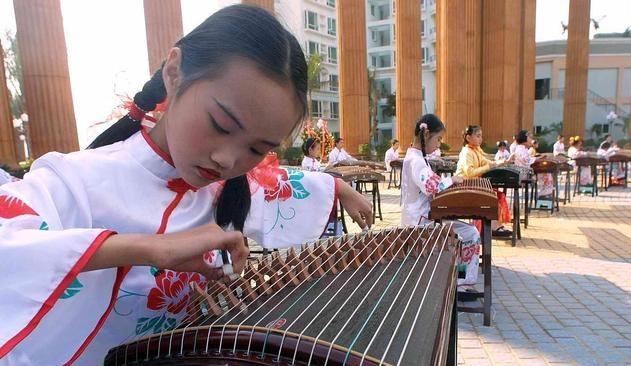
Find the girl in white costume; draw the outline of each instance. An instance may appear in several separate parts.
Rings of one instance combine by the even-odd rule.
[[[271,157],[259,164],[303,118],[306,110],[307,66],[299,43],[264,9],[239,5],[221,9],[174,45],[164,64],[134,98],[130,113],[97,138],[91,146],[97,148],[68,154],[48,153],[36,161],[24,180],[0,186],[0,350],[0,365],[99,365],[110,348],[136,337],[174,329],[186,316],[190,303],[189,282],[197,282],[201,287],[224,275],[216,249],[228,250],[236,273],[242,270],[248,253],[242,232],[265,247],[285,246],[318,238],[327,224],[336,194],[354,220],[364,228],[372,217],[370,204],[349,186],[325,174],[281,170]],[[166,100],[169,106],[151,131],[141,131],[142,116]]]
[[[425,225],[432,222],[429,218],[430,204],[434,195],[455,183],[461,183],[464,179],[458,176],[442,178],[433,172],[426,160],[426,151],[433,151],[440,146],[441,139],[445,131],[445,127],[438,117],[432,114],[426,114],[416,124],[413,144],[407,151],[403,164],[402,173],[401,195],[402,209],[402,225]],[[480,238],[479,232],[474,226],[458,221],[453,221],[453,227],[462,242],[462,249],[458,265],[459,269],[465,272],[465,279],[458,279],[458,283],[462,290],[473,285],[477,282],[479,262]]]
[[[309,138],[305,140],[302,146],[302,150],[304,155],[301,166],[302,170],[309,171],[320,171],[321,165],[319,160],[320,156],[320,152],[321,146],[319,141],[314,138]]]

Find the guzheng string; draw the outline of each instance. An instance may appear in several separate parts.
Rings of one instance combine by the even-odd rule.
[[[367,355],[369,350],[376,338],[393,308],[395,304],[399,303],[399,298],[413,272],[414,272],[419,261],[422,256],[420,254],[416,259],[412,268],[409,272],[404,282],[400,287],[389,307],[386,313],[375,332],[364,352],[363,351],[361,362],[363,362]],[[429,261],[425,261],[414,287],[410,294],[402,314],[405,314],[421,281],[429,263]],[[386,355],[399,328],[403,318],[403,316],[401,316],[397,325],[390,338],[388,345],[381,358],[383,360]],[[439,257],[436,263],[438,263],[444,249],[447,243],[448,236],[445,236],[440,251]],[[446,228],[448,234],[451,229],[451,225],[447,226],[442,226],[440,230],[439,237],[444,233]],[[435,240],[432,248],[430,252],[434,252],[437,244],[439,240]],[[422,308],[425,298],[425,294],[418,308]],[[425,245],[430,242],[428,239],[423,246],[421,253],[423,253],[425,249]],[[434,266],[430,279],[430,283],[436,268]]]
[[[344,331],[353,317],[361,306],[358,305],[362,304],[373,290],[388,268],[393,262],[403,248],[403,246],[401,246],[395,255],[393,255],[389,262],[382,270],[378,278],[374,280],[372,285],[368,290],[364,296],[359,302],[352,314],[348,318],[342,327],[331,342],[327,355],[327,359],[324,366],[328,363],[328,359],[332,350],[333,345]],[[366,323],[370,320],[374,311],[387,292],[387,290],[397,276],[405,262],[413,251],[414,250],[409,250],[400,264],[395,273],[391,278],[386,288],[382,293],[360,330],[356,335],[348,348],[346,357],[347,359],[350,351],[365,327]],[[318,339],[330,324],[330,320],[320,333],[316,339]],[[414,244],[415,247],[419,239],[420,241],[422,237],[420,234]],[[351,297],[352,296],[348,296],[347,301],[340,307],[340,311]],[[310,358],[312,358],[315,347],[312,347]],[[361,285],[368,277],[366,275],[360,284]],[[371,271],[375,269],[377,266],[372,266]],[[425,231],[427,227],[423,227],[423,231]],[[355,288],[358,289],[360,285]]]
[[[280,318],[294,308],[310,292],[314,293],[315,285],[322,280],[326,274],[333,272],[334,275],[339,270],[351,275],[331,297],[311,320],[297,335],[296,332],[290,332],[300,319],[310,315],[308,311],[316,305],[316,301],[330,292],[334,283],[342,282],[341,276],[334,276],[332,281],[320,291],[315,299],[299,306],[306,306],[298,316],[284,329],[277,357],[279,358],[283,352],[288,352],[288,350],[283,350],[283,345],[289,335],[299,338],[296,340],[292,338],[297,346],[316,318],[320,315],[336,296],[348,286],[350,279],[354,278],[362,267],[370,270],[347,297],[342,305],[320,332],[313,342],[309,361],[321,336],[342,308],[367,279],[369,274],[379,269],[384,268],[367,293],[355,308],[353,313],[333,340],[324,342],[329,345],[329,355],[339,336],[345,329],[361,305],[365,302],[369,293],[373,290],[389,266],[397,267],[392,265],[395,259],[401,259],[401,251],[408,252],[401,263],[404,263],[418,247],[418,241],[425,240],[417,257],[412,271],[415,269],[421,257],[420,256],[436,233],[436,228],[440,228],[438,238],[434,238],[432,249],[428,253],[434,252],[440,238],[443,238],[441,254],[445,247],[448,236],[442,236],[442,232],[449,232],[449,229],[439,225],[433,228],[423,228],[421,232],[412,228],[389,228],[377,233],[371,232],[361,235],[344,236],[335,239],[320,240],[314,243],[314,251],[308,245],[302,248],[307,255],[292,263],[299,263],[302,267],[296,269],[289,261],[284,261],[279,254],[274,254],[272,261],[277,260],[282,264],[280,275],[276,267],[272,267],[269,259],[259,260],[257,268],[268,266],[264,272],[259,272],[258,278],[253,270],[248,279],[244,270],[244,277],[227,285],[213,285],[206,292],[209,295],[201,294],[195,297],[193,304],[202,304],[199,300],[212,301],[216,295],[218,299],[221,294],[236,292],[243,299],[236,304],[236,296],[233,303],[228,298],[220,299],[221,314],[217,311],[210,315],[197,305],[195,308],[195,313],[190,316],[184,327],[153,335],[146,338],[142,342],[136,342],[136,362],[139,358],[139,348],[141,343],[146,341],[146,359],[149,359],[152,340],[158,339],[157,357],[163,356],[161,350],[163,337],[165,341],[168,336],[168,352],[167,357],[172,355],[172,347],[179,348],[180,354],[184,354],[185,338],[189,340],[193,333],[186,338],[187,330],[194,326],[193,352],[196,352],[197,342],[200,330],[203,332],[207,329],[205,352],[208,353],[210,346],[211,332],[221,328],[221,334],[219,338],[219,350],[212,350],[220,353],[224,346],[227,327],[236,328],[233,345],[228,347],[234,354],[237,350],[237,341],[239,338],[239,333],[243,331],[243,327],[250,333],[246,356],[252,352],[252,341],[256,328],[268,328],[264,337],[259,357],[263,357],[266,353],[267,340],[273,330],[270,328],[257,326],[263,322],[276,309],[283,306],[278,310],[283,311],[281,315],[273,317]],[[347,347],[347,357],[349,356],[356,341],[360,337],[366,325],[383,299],[388,288],[390,288],[394,280],[392,277],[385,291],[374,305],[371,312],[349,347]],[[314,278],[312,281],[294,282],[301,273],[300,268],[308,272],[307,276]],[[262,284],[258,282],[261,280],[260,274],[263,273],[268,278],[264,280],[265,285],[274,290],[271,293],[264,287],[261,293],[259,286]],[[239,294],[238,286],[255,286],[253,291],[248,294],[243,291]],[[421,272],[421,276],[417,279],[414,290],[417,288],[429,264],[426,262]],[[385,255],[398,248],[395,254],[389,256],[391,258],[387,264],[383,264]],[[363,355],[362,359],[368,356],[368,351],[375,338],[378,335],[375,333]],[[237,325],[231,322],[242,314],[248,316]],[[125,363],[127,363],[129,342],[126,347],[120,347],[116,352],[125,350]],[[174,345],[175,334],[181,335],[180,348]],[[312,253],[319,249],[321,254],[326,252],[325,261]],[[274,307],[261,317],[262,311],[268,303]],[[291,253],[296,257],[293,249],[286,253],[285,260],[289,259]],[[244,325],[249,320],[258,319],[254,325]],[[281,295],[283,289],[290,288],[289,294],[284,296]],[[297,291],[300,296],[295,300],[289,297]],[[405,285],[410,282],[411,271],[404,280]],[[262,304],[257,304],[260,297],[268,296]],[[400,288],[395,297],[396,302],[402,293]],[[387,311],[386,318],[392,311],[392,303]],[[296,361],[297,349],[294,349],[293,362]],[[399,276],[401,264],[394,275],[394,277]],[[413,296],[411,295],[407,302],[406,312]],[[381,331],[385,318],[381,322],[378,329]],[[223,320],[230,317],[223,325],[218,324]],[[383,248],[384,241],[388,240],[387,248]],[[341,260],[346,259],[348,262],[343,268],[340,268],[345,263]],[[410,236],[417,234],[410,244]],[[381,266],[372,266],[372,261]],[[255,309],[248,309],[257,304]],[[361,258],[366,258],[358,264]],[[338,259],[331,265],[331,263],[336,258]],[[256,284],[250,282],[255,279]],[[209,326],[205,324],[213,321]],[[428,237],[427,232],[432,230]],[[436,270],[437,263],[432,271]],[[380,254],[379,250],[385,250]],[[322,273],[322,267],[326,270]],[[246,311],[253,311],[249,314]],[[434,271],[430,278],[431,281]],[[310,342],[313,338],[309,337]],[[418,312],[415,318],[418,318]]]
[[[214,326],[225,316],[232,310],[233,310],[238,306],[234,306],[219,317],[215,321],[208,329],[208,335],[209,335]],[[181,330],[174,330],[170,332],[169,350],[167,356],[171,355],[171,351],[173,336],[175,332]],[[183,334],[188,327],[194,324],[205,316],[201,314],[187,325],[184,329]],[[155,335],[148,337],[150,338],[147,342],[147,353],[146,357],[149,358],[149,346],[151,342],[151,338],[159,335]],[[160,355],[160,349],[162,337],[167,333],[161,333],[159,336],[158,355]],[[305,267],[309,267],[313,265],[317,262],[319,258],[313,258],[312,261],[306,264]],[[180,351],[182,354],[184,347],[184,338],[182,335],[182,342],[180,346]],[[206,347],[205,351],[208,352],[209,346],[210,337],[207,337],[206,343]],[[256,297],[252,302],[253,303],[262,296],[267,294],[263,293]],[[278,278],[276,282],[270,285],[272,288],[277,282],[282,281],[282,277]],[[226,327],[224,326],[222,330],[222,336],[219,340],[223,341],[223,335]],[[271,297],[264,303],[266,303],[279,292],[277,292],[269,296]],[[349,250],[343,254],[347,254],[351,250],[358,250],[355,248],[349,247]],[[337,251],[330,255],[334,255],[338,253],[343,247],[342,245]],[[335,244],[343,238],[338,238],[337,240],[332,243]],[[197,338],[199,327],[197,327],[195,339]],[[235,316],[225,324],[229,324],[236,316]],[[325,263],[323,263],[316,269],[320,269]],[[248,279],[244,279],[248,282],[253,278]],[[248,307],[247,303],[245,306]],[[198,299],[202,296],[200,295]],[[196,342],[193,343],[196,345]],[[288,284],[290,283],[288,280]]]
[[[274,310],[284,302],[292,293],[297,291],[300,286],[296,286],[286,297],[281,300],[266,314],[257,321],[252,328],[249,341],[248,348],[246,354],[250,354],[252,338],[254,334],[254,327],[259,324]],[[321,276],[315,281],[287,308],[285,310],[279,317],[281,317],[291,309],[310,291],[325,277]],[[381,245],[386,238],[385,236],[381,241],[358,267],[354,272],[355,274],[361,266],[363,266]],[[344,267],[343,271],[347,269],[353,261],[357,260],[361,252],[358,252],[348,264]],[[404,231],[400,231],[395,240],[394,239],[388,248],[389,250]],[[261,353],[265,353],[265,347],[267,344],[267,338],[270,333],[268,330],[262,351]],[[239,329],[248,318],[255,314],[253,313],[237,326],[237,335]],[[333,283],[341,277],[337,277],[331,282]],[[286,330],[283,336],[283,343],[287,332]],[[236,339],[235,341],[233,352],[236,350]],[[341,261],[343,257],[340,257],[336,263],[336,264]],[[383,258],[382,254],[379,260]],[[281,350],[282,348],[282,342],[281,344]],[[222,335],[223,337],[223,330]]]
[[[416,312],[414,320],[406,339],[403,350],[400,353],[397,363],[397,365],[400,365],[406,350],[409,344],[412,332],[415,328],[420,313],[428,293],[430,286],[426,286],[423,296]],[[447,244],[448,236],[446,235],[443,240],[442,246],[437,259],[436,260],[430,276],[429,283],[431,283],[439,263],[440,263],[440,259],[445,250]],[[392,344],[395,335],[401,324],[403,317],[400,317],[400,319],[386,348],[381,358],[380,365],[382,365],[384,359]],[[410,296],[403,313],[405,314],[412,298],[412,296]],[[417,288],[422,276],[420,276],[412,292],[413,294]],[[424,266],[427,266],[428,261],[426,261]],[[451,225],[449,225],[449,230],[451,230]],[[445,229],[444,225],[441,229]],[[436,239],[435,244],[438,242]],[[424,272],[425,267],[423,269]]]
[[[321,306],[321,310],[313,316],[311,321],[305,326],[299,334],[295,350],[294,349],[293,361],[295,364],[297,353],[297,347],[307,329],[314,323],[317,318],[332,301],[338,296],[341,291],[346,289],[346,285],[358,274],[361,267],[357,267],[349,277],[334,294],[330,295],[330,298],[328,302]],[[350,294],[347,294],[345,302],[339,307],[337,312],[333,315],[317,337],[313,345],[311,355],[312,357],[315,345],[322,333],[326,330],[328,326],[336,317],[349,300],[366,280],[372,272],[378,266],[371,266],[370,270],[353,290]],[[318,298],[326,294],[328,289],[332,286],[339,277],[336,277],[303,311],[285,330],[281,342],[281,347],[277,356],[278,359],[280,359],[282,348],[288,332],[294,324],[300,320],[300,319],[315,302]],[[397,237],[376,261],[378,263],[382,261],[386,254],[399,238],[402,233],[401,231]],[[402,245],[392,258],[395,258],[403,247]],[[370,257],[369,255],[362,263],[362,267]],[[405,240],[407,241],[413,232],[411,230],[410,233]],[[416,241],[421,240],[420,234]],[[382,274],[374,283],[376,283],[383,274],[383,271]],[[370,293],[371,289],[367,292]],[[309,361],[311,363],[311,357]],[[377,248],[372,251],[374,252]]]

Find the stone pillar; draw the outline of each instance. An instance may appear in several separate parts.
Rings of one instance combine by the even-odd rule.
[[[59,0],[14,0],[14,6],[17,29],[17,39],[22,64],[23,82],[26,110],[29,116],[29,122],[31,142],[31,156],[36,158],[50,151],[71,152],[79,149],[70,83],[62,16]]]
[[[341,136],[345,142],[346,149],[351,153],[357,153],[359,145],[369,143],[369,126],[370,120],[369,116],[368,93],[367,62],[366,26],[365,13],[365,0],[345,0],[337,2],[338,50],[340,117],[340,126]]]
[[[245,4],[255,5],[263,8],[269,11],[269,12],[273,14],[274,12],[274,0],[242,0],[242,3]]]
[[[0,65],[0,164],[6,164],[12,166],[17,166],[18,158],[14,136],[15,136],[14,129],[12,123],[12,118],[10,102],[10,94],[7,87],[4,64]],[[0,45],[0,59],[4,61],[4,54],[1,42]]]
[[[489,146],[493,146],[497,140],[511,138],[520,128],[521,117],[519,113],[519,105],[522,101],[521,79],[522,73],[520,60],[522,51],[520,46],[521,36],[521,0],[483,0],[482,12],[482,90],[481,121],[485,142]]]
[[[458,151],[462,141],[462,131],[470,124],[480,124],[481,80],[481,18],[482,0],[468,0],[464,2],[457,0],[438,0],[437,5],[437,45],[438,51],[437,83],[437,114],[447,126],[446,142],[451,146],[451,151]]]
[[[589,38],[590,16],[590,0],[570,0],[569,13],[568,35],[566,55],[566,69],[565,76],[563,122],[563,133],[567,136],[585,136],[585,125],[587,94],[587,82],[589,62]]]
[[[415,122],[422,114],[422,80],[421,37],[421,7],[420,0],[397,0],[395,18],[396,40],[396,56],[395,60],[396,84],[396,126],[397,138],[400,142],[401,153],[405,152],[409,145],[413,141]]]
[[[535,37],[536,13],[536,0],[522,0],[522,30],[521,34],[522,54],[520,58],[522,65],[521,79],[522,81],[522,101],[520,104],[520,117],[521,115],[520,129],[531,131],[533,130],[534,109],[535,87],[536,42]]]
[[[147,48],[150,70],[152,75],[160,66],[177,40],[181,38],[183,34],[182,16],[180,0],[143,0],[147,44]]]

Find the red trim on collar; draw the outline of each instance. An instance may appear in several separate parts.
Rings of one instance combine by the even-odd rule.
[[[103,230],[93,241],[87,249],[49,296],[42,304],[40,308],[33,318],[27,324],[24,328],[0,347],[0,358],[4,357],[8,353],[34,330],[47,313],[51,310],[62,294],[66,289],[82,270],[107,238],[116,233],[109,230]],[[109,308],[103,316],[105,317],[112,308]],[[96,330],[100,329],[99,325]],[[110,306],[113,307],[113,302]]]
[[[145,140],[148,144],[154,151],[159,156],[168,163],[174,167],[174,164],[172,159],[169,154],[163,151],[152,139],[149,134],[143,129],[141,133]]]

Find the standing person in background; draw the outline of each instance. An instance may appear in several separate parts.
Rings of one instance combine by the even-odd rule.
[[[347,160],[351,160],[355,161],[357,160],[345,151],[344,147],[344,140],[341,138],[335,138],[335,147],[331,151],[328,156],[328,164],[331,165],[341,161]]]
[[[321,164],[319,160],[320,156],[320,142],[314,138],[310,137],[311,138],[306,139],[302,146],[302,150],[304,155],[301,166],[302,170],[309,171],[320,171]]]
[[[502,141],[498,141],[496,144],[498,151],[496,152],[494,160],[497,162],[502,161],[506,161],[510,158],[510,153],[507,147],[507,142],[508,141],[504,140]]]
[[[557,140],[554,144],[553,147],[553,155],[555,156],[559,155],[566,154],[565,150],[564,141],[564,136],[562,135],[558,135]]]
[[[391,148],[388,149],[385,154],[384,160],[386,168],[387,171],[391,171],[391,169],[390,162],[399,158],[399,141],[396,139],[392,139],[391,142]]]

